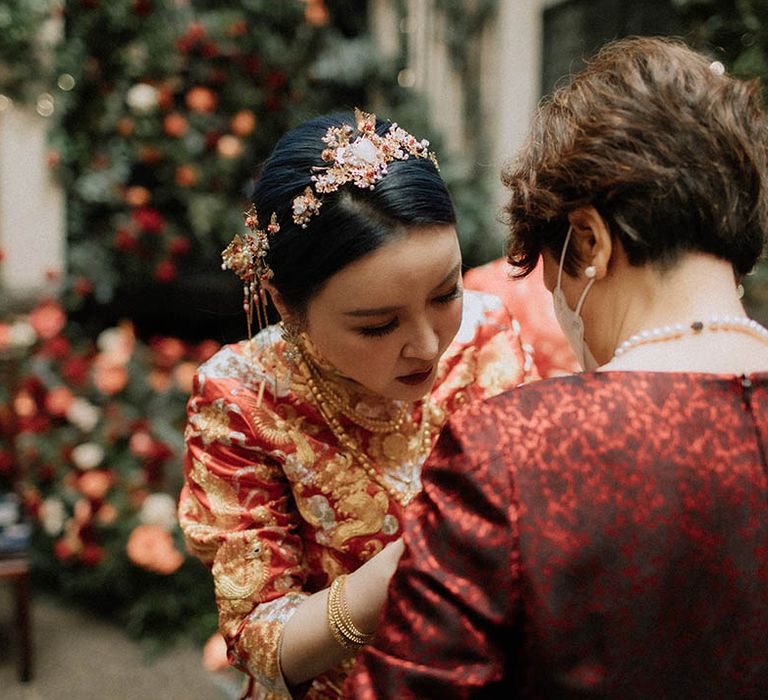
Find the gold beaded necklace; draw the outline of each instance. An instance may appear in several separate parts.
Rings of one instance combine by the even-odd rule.
[[[406,478],[389,472],[385,476],[403,485],[399,490],[386,482],[383,475],[376,467],[371,459],[346,431],[337,417],[337,413],[342,413],[323,390],[329,384],[324,381],[322,387],[318,380],[318,370],[313,368],[302,348],[299,348],[299,366],[306,378],[307,385],[318,409],[340,446],[349,452],[365,470],[369,477],[385,489],[396,501],[405,507],[421,490],[421,479],[418,473]],[[392,459],[404,459],[408,452],[408,438],[397,431],[403,424],[405,416],[390,421],[392,433],[382,440],[382,451]],[[414,457],[417,462],[426,457],[431,447],[430,415],[431,411],[429,401],[425,400],[422,405],[422,410],[417,447]],[[384,432],[382,429],[374,432]]]
[[[408,407],[405,403],[399,410],[397,416],[387,419],[379,419],[367,416],[354,409],[339,390],[323,377],[320,369],[304,350],[300,348],[299,353],[307,368],[309,374],[329,404],[338,412],[342,414],[358,425],[373,433],[389,433],[399,430],[402,426],[408,412]]]

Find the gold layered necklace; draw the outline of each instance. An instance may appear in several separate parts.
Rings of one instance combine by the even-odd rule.
[[[312,379],[324,397],[326,401],[336,412],[340,413],[356,424],[373,433],[391,433],[401,428],[408,413],[408,405],[404,403],[394,418],[380,419],[365,415],[351,406],[348,397],[344,396],[342,392],[323,376],[320,369],[312,358],[308,356],[304,349],[300,347],[299,354],[305,365],[307,376]]]
[[[418,465],[428,455],[431,445],[430,417],[431,413],[429,400],[423,402],[416,449],[411,452],[415,468],[412,474],[408,476],[397,474],[389,471],[384,474],[377,468],[369,456],[353,439],[337,417],[342,414],[369,432],[382,434],[387,433],[382,439],[382,451],[386,457],[402,465],[409,455],[409,438],[398,431],[403,427],[408,411],[407,404],[396,418],[387,420],[367,418],[354,411],[345,404],[342,397],[320,373],[319,369],[306,354],[303,348],[299,347],[299,366],[306,378],[307,384],[316,406],[339,444],[363,467],[368,476],[388,492],[396,501],[405,507],[421,490],[421,482]],[[401,488],[394,487],[388,480],[396,481]]]

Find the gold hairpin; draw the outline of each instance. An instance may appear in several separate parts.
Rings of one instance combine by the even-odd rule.
[[[273,277],[273,272],[267,262],[266,257],[269,250],[269,238],[280,230],[275,212],[271,215],[270,222],[265,228],[261,229],[255,206],[244,213],[245,226],[249,229],[243,236],[237,234],[222,253],[222,269],[231,269],[243,282],[244,298],[243,303],[248,325],[248,334],[251,338],[254,305],[257,312],[257,323],[260,330],[268,325],[265,294],[263,284]]]

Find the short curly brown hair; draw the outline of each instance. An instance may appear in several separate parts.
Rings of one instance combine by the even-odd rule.
[[[542,103],[534,119],[528,139],[517,159],[503,170],[502,181],[512,192],[505,210],[510,230],[507,251],[508,259],[522,277],[533,270],[543,249],[558,257],[568,228],[567,214],[580,206],[593,205],[624,247],[631,265],[654,263],[663,268],[673,265],[683,251],[700,250],[730,261],[739,277],[752,268],[764,249],[767,219],[766,123],[759,82],[739,80],[723,74],[711,60],[676,40],[634,37],[608,44],[567,84]],[[564,267],[572,275],[577,263],[571,250]]]

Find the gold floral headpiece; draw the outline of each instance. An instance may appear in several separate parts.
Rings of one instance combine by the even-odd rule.
[[[428,149],[429,143],[426,139],[420,141],[393,122],[384,135],[376,134],[376,116],[355,109],[356,127],[346,124],[328,129],[322,140],[328,147],[322,151],[322,159],[330,165],[316,167],[311,179],[314,187],[310,186],[292,200],[292,217],[295,224],[306,228],[311,218],[319,212],[322,202],[317,196],[335,191],[344,184],[352,183],[357,187],[371,189],[386,175],[388,163],[397,160],[406,160],[411,157],[430,159],[439,168],[435,154]],[[243,281],[244,297],[243,303],[247,318],[249,338],[251,334],[254,306],[257,313],[257,324],[260,329],[268,325],[264,284],[274,276],[267,262],[271,236],[280,230],[276,215],[272,213],[269,224],[262,229],[255,206],[243,214],[248,233],[237,235],[222,253],[222,268],[232,270]]]
[[[435,154],[428,149],[429,143],[426,139],[418,140],[394,122],[383,136],[376,133],[376,115],[355,109],[356,128],[348,124],[329,128],[322,140],[328,146],[322,153],[322,159],[331,164],[316,167],[317,174],[311,176],[315,188],[307,187],[304,192],[293,200],[293,222],[305,229],[312,216],[318,213],[323,202],[316,196],[338,190],[342,186],[350,182],[360,188],[373,189],[375,184],[386,175],[388,163],[397,160],[406,160],[410,157],[428,158],[439,168]]]
[[[244,223],[249,230],[242,236],[237,235],[222,253],[222,269],[231,269],[243,282],[244,299],[243,304],[247,319],[249,338],[251,333],[254,305],[257,313],[257,324],[260,329],[268,325],[264,284],[273,277],[273,272],[266,261],[270,236],[277,233],[280,229],[275,212],[271,217],[270,222],[263,230],[260,226],[257,213],[254,206],[244,213]]]

